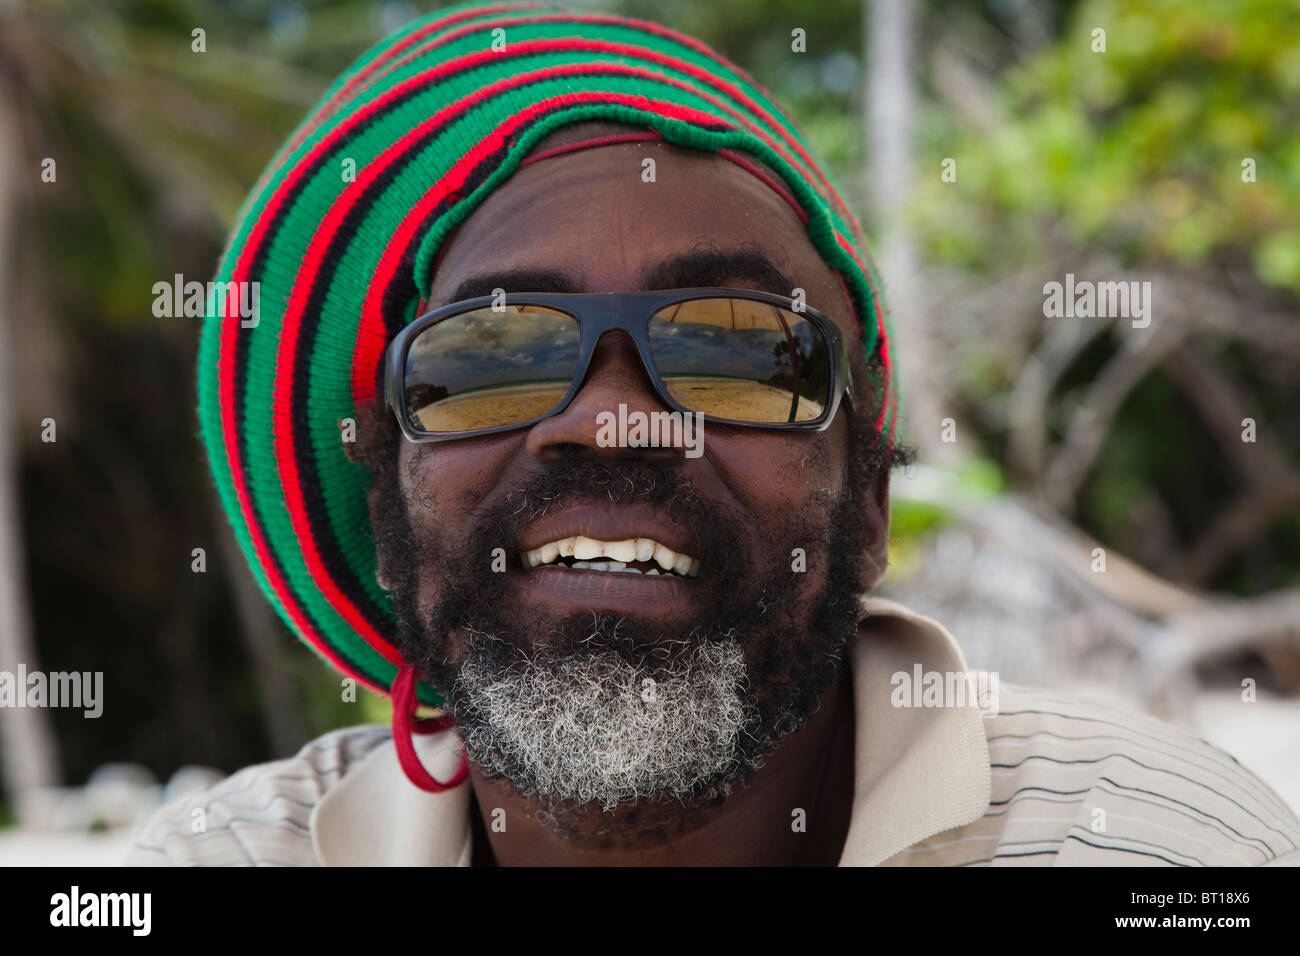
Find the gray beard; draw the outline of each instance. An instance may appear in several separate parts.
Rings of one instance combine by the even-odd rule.
[[[571,650],[558,651],[543,644],[525,653],[483,632],[471,632],[469,650],[451,694],[462,740],[485,775],[505,778],[522,795],[533,798],[554,813],[580,805],[598,804],[606,811],[643,800],[676,800],[687,806],[724,797],[760,763],[756,751],[757,709],[746,694],[747,674],[742,646],[735,635],[675,642],[634,651],[598,626],[590,637]]]

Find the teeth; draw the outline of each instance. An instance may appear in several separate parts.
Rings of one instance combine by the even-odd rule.
[[[652,559],[665,571],[673,570],[677,559],[676,553],[660,544],[656,544]]]
[[[570,567],[598,571],[606,571],[610,572],[631,571],[634,573],[641,573],[635,569],[630,569],[624,564],[620,562],[616,562],[594,561],[590,562],[584,561],[575,561]]]
[[[604,554],[617,562],[627,563],[636,560],[636,541],[630,539],[621,541],[604,543]]]
[[[602,542],[586,537],[579,536],[574,539],[572,554],[576,558],[582,560],[594,558],[602,556],[603,550]]]
[[[677,552],[649,538],[632,538],[614,541],[604,541],[583,536],[576,536],[553,541],[519,555],[521,563],[527,569],[555,563],[562,556],[576,559],[569,567],[580,569],[640,573],[650,575],[669,574],[686,577],[698,577],[701,565],[699,559]],[[655,563],[658,567],[645,572],[626,566],[633,561]],[[610,561],[591,561],[608,557]]]

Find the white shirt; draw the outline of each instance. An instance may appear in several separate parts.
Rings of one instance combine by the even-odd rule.
[[[982,713],[974,700],[960,706],[900,706],[901,674],[966,672],[966,664],[956,641],[942,626],[893,602],[866,597],[858,637],[851,650],[855,725],[854,804],[840,865],[1300,865],[1300,820],[1272,790],[1223,751],[1176,728],[1115,706],[1006,685],[999,688],[997,713]],[[470,785],[434,795],[415,788],[401,772],[388,726],[359,726],[327,733],[290,758],[247,768],[206,790],[183,796],[160,808],[141,830],[127,865],[390,865],[469,866],[472,856]],[[453,730],[413,740],[426,767],[437,779],[449,779],[460,762]]]

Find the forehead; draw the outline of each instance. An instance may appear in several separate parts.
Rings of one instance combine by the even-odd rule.
[[[765,182],[726,158],[657,141],[644,141],[596,147],[548,158],[520,169],[469,215],[446,244],[428,300],[435,305],[466,297],[456,292],[497,275],[557,273],[567,277],[568,291],[608,292],[699,285],[756,288],[786,296],[804,288],[809,304],[822,310],[848,330],[852,322],[837,276],[816,251],[796,210]],[[544,140],[534,152],[565,142],[609,132],[577,128]],[[663,268],[664,263],[695,260],[707,252],[718,253],[710,270]],[[546,281],[547,286],[507,291],[565,291]],[[730,258],[742,264],[731,270],[724,264]],[[754,268],[764,259],[773,269]]]

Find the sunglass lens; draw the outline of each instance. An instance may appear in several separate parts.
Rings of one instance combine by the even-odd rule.
[[[405,398],[410,421],[420,430],[432,433],[450,433],[518,424],[542,416],[556,408],[569,388],[577,371],[581,337],[578,322],[570,315],[540,306],[511,304],[498,309],[487,307],[459,314],[433,324],[413,338],[406,359]]]
[[[807,316],[761,301],[738,298],[704,298],[660,308],[650,320],[648,332],[656,366],[672,397],[687,409],[718,418],[751,423],[811,422],[821,417],[829,399],[833,354],[824,334]]]

